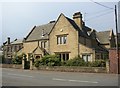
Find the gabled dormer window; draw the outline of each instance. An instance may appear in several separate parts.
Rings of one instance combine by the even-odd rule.
[[[67,40],[67,35],[61,35],[57,36],[57,44],[66,44]]]

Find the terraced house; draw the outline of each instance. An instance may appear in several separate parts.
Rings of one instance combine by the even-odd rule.
[[[97,31],[93,29],[86,26],[82,19],[82,14],[79,12],[77,12],[73,14],[73,19],[66,17],[62,12],[59,16],[56,21],[52,21],[46,24],[38,26],[34,26],[33,28],[24,40],[23,45],[24,46],[23,51],[27,56],[27,58],[30,58],[31,54],[34,56],[34,59],[40,58],[47,54],[57,54],[63,60],[68,60],[73,58],[78,55],[86,61],[93,61],[96,59],[101,59],[108,58],[104,55],[108,54],[108,49],[115,46],[115,40],[113,31],[111,29],[108,31],[97,32]]]

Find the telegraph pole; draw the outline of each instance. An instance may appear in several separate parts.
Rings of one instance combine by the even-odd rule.
[[[115,4],[115,18],[116,30],[116,53],[118,65],[118,75],[119,73],[119,52],[118,39],[118,29],[117,16],[117,6]]]

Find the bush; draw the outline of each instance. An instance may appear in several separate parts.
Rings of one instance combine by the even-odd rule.
[[[93,67],[105,67],[106,65],[106,61],[104,60],[97,60],[95,61],[90,63],[90,66]]]
[[[45,66],[77,66],[92,67],[105,67],[106,65],[106,61],[104,60],[97,60],[93,62],[86,62],[78,56],[79,57],[76,57],[67,61],[61,61],[59,57],[55,55],[47,55],[43,57],[44,58],[38,59],[36,60],[34,64],[36,66],[34,67]]]
[[[1,57],[2,59],[2,63],[5,63],[5,59],[3,54]]]
[[[12,64],[22,64],[22,60],[23,56],[24,53],[18,56],[15,54],[13,59],[12,60]]]
[[[66,64],[66,66],[85,66],[86,62],[78,56],[79,57],[76,57],[67,61]]]
[[[47,55],[43,57],[44,58],[38,59],[36,60],[34,64],[36,68],[37,67],[38,67],[42,65],[49,66],[60,66],[61,64],[60,58],[58,56],[54,55]]]

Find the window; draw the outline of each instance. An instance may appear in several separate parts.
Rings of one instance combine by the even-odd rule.
[[[63,61],[66,61],[66,57],[64,56],[67,54],[61,54],[63,55],[63,59],[62,57]]]
[[[15,45],[14,49],[15,48],[14,50],[17,51],[17,46]]]
[[[19,46],[19,50],[22,48],[20,44]]]
[[[39,59],[43,57],[42,56],[41,54],[35,54],[35,59]]]
[[[10,47],[7,47],[7,52],[10,52]]]
[[[41,44],[41,48],[46,48],[46,41],[42,41]]]
[[[85,62],[89,62],[92,61],[91,56],[92,55],[82,55],[82,57]]]
[[[61,41],[60,37],[57,37],[57,44],[61,44]]]
[[[67,35],[60,35],[62,36],[57,36],[57,44],[66,44],[67,39]]]
[[[58,57],[61,58],[62,61],[66,61],[69,60],[69,53],[55,53],[60,56]]]

